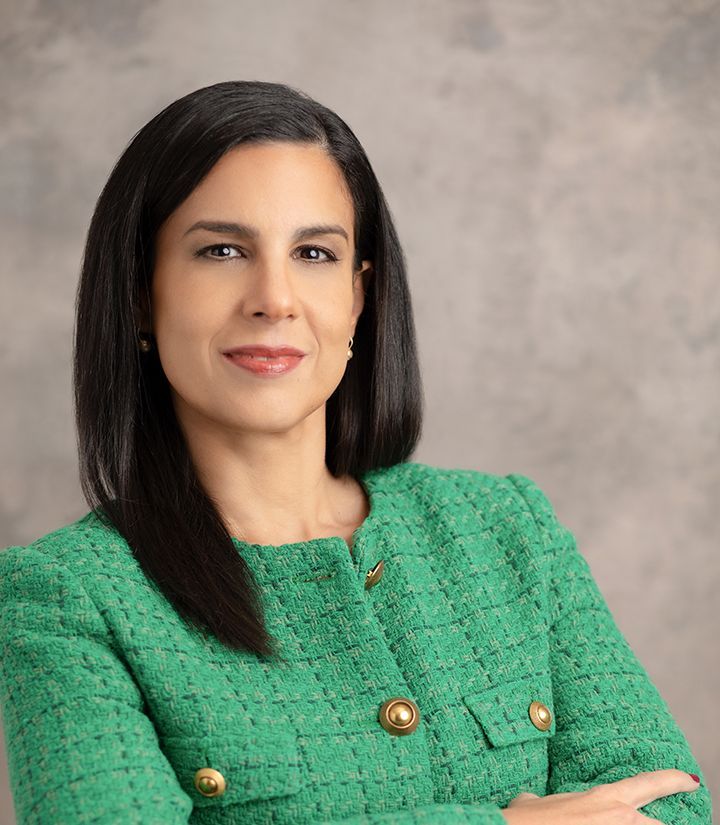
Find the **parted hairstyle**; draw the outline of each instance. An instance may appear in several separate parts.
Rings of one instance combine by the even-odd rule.
[[[155,348],[144,354],[138,349],[138,307],[150,305],[156,232],[228,150],[241,144],[287,141],[319,145],[334,159],[344,177],[354,205],[355,270],[366,258],[374,267],[354,336],[354,354],[340,383],[326,403],[326,465],[335,478],[348,474],[357,480],[366,471],[406,461],[414,450],[421,434],[423,395],[405,260],[383,192],[358,138],[339,116],[301,91],[284,84],[259,81],[226,81],[198,89],[169,104],[135,134],[116,163],[98,199],[88,229],[76,299],[73,364],[74,395],[81,488],[90,507],[124,537],[145,573],[154,581],[189,627],[213,635],[229,648],[280,657],[275,640],[266,629],[261,595],[251,570],[237,550],[213,500],[202,487],[174,411],[169,385]]]

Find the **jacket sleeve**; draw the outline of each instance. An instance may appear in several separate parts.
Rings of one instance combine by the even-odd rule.
[[[533,516],[550,565],[550,656],[556,732],[548,741],[550,765],[548,794],[578,791],[648,771],[675,768],[701,777],[699,790],[661,797],[640,808],[640,812],[669,825],[711,825],[711,799],[704,776],[668,706],[619,629],[584,557],[579,553],[573,533],[560,524],[548,499],[533,481],[521,475],[509,475]]]
[[[500,808],[491,804],[468,804],[436,803],[405,810],[389,812],[364,814],[340,819],[322,820],[322,825],[437,825],[441,823],[449,825],[507,825],[507,821],[502,814]],[[321,825],[320,821],[315,825]]]
[[[141,692],[117,652],[103,617],[71,569],[31,547],[10,547],[0,552],[0,699],[11,789],[18,825],[80,823],[132,823],[174,825],[187,822],[193,803],[180,786],[172,766],[161,751],[152,721],[144,712]]]

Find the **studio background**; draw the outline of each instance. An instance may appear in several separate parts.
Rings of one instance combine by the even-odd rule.
[[[718,612],[720,585],[720,230],[720,3],[706,0],[579,0],[456,0],[400,2],[322,0],[273,2],[133,0],[120,4],[91,0],[3,0],[0,9],[0,228],[2,284],[0,546],[26,544],[88,511],[78,486],[71,390],[73,304],[85,235],[97,197],[119,155],[138,129],[172,100],[202,86],[230,78],[289,82],[338,112],[363,143],[390,204],[408,261],[426,396],[425,434],[413,459],[435,465],[527,474],[548,494],[563,522],[572,529],[615,618],[678,721],[717,797],[720,780]],[[0,755],[0,824],[14,823],[4,751]]]

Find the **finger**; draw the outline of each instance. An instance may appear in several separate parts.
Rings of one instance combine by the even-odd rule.
[[[688,773],[677,769],[661,769],[661,770],[641,772],[633,776],[609,783],[601,787],[612,793],[613,797],[637,809],[656,799],[680,792],[689,792],[697,790],[699,786]]]

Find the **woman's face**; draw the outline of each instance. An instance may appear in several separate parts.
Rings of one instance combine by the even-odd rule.
[[[324,404],[341,380],[347,365],[348,344],[361,311],[371,262],[362,262],[366,274],[353,273],[353,203],[338,167],[326,152],[315,145],[280,142],[242,145],[227,152],[159,230],[156,240],[156,260],[152,282],[152,330],[181,424],[197,427],[220,427],[231,431],[284,432],[314,413],[324,416]],[[305,354],[289,372],[267,375],[248,370],[226,355],[228,350],[251,345],[290,346]],[[238,225],[234,227],[197,227],[198,223]]]

